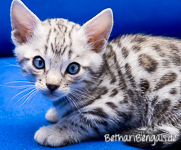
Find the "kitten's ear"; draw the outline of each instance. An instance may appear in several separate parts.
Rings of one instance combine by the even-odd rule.
[[[13,1],[11,5],[11,25],[13,30],[12,35],[13,40],[17,43],[20,44],[27,42],[27,40],[33,36],[36,28],[41,22],[36,15],[31,12],[20,0],[13,0]]]
[[[93,50],[98,53],[101,52],[103,46],[104,46],[108,39],[112,30],[113,22],[113,14],[111,9],[109,8],[107,9],[106,9],[101,12],[93,18],[87,22],[82,26],[82,28],[87,36],[88,36],[89,40],[88,42],[92,44],[93,46]]]

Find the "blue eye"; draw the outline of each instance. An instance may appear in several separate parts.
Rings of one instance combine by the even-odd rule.
[[[35,56],[33,60],[33,64],[37,69],[41,69],[45,68],[45,63],[43,58],[39,56],[36,56],[36,58]]]
[[[80,69],[80,65],[78,63],[74,62],[72,63],[68,66],[66,71],[68,71],[66,72],[72,75],[74,75],[78,73]]]

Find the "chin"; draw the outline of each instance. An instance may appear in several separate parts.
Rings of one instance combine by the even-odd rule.
[[[45,98],[53,102],[54,101],[56,101],[61,98],[67,96],[63,94],[59,95],[51,94],[43,94]]]
[[[47,94],[43,93],[43,95],[46,99],[51,101],[55,101],[63,97],[64,96],[59,96],[52,94]]]

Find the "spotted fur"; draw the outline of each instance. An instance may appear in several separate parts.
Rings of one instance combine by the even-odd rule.
[[[142,131],[147,132],[148,130],[155,135],[162,133],[169,135],[174,134],[179,139],[181,127],[181,108],[181,87],[181,41],[176,39],[171,38],[148,36],[139,34],[133,35],[123,35],[109,42],[108,39],[112,29],[113,21],[112,13],[111,9],[106,9],[82,26],[64,19],[49,19],[42,22],[19,0],[14,0],[11,7],[12,39],[16,47],[14,51],[17,59],[22,68],[24,75],[35,84],[35,87],[48,99],[53,101],[54,107],[47,112],[46,119],[55,124],[42,127],[36,132],[34,138],[39,144],[52,147],[63,146],[83,141],[94,137],[98,137],[108,133],[119,133],[124,134],[125,131],[130,134]],[[73,61],[81,65],[78,73],[74,75],[69,74],[66,69]],[[46,65],[40,69],[35,68],[33,61],[36,56],[42,57]],[[174,142],[164,142],[160,145],[156,145],[161,148],[168,146],[174,143]],[[17,15],[24,13],[23,18]],[[144,146],[148,146],[145,142]]]

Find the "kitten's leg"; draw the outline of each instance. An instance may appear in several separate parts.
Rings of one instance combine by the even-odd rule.
[[[102,122],[99,125],[93,121],[86,119],[87,120],[83,120],[77,115],[71,115],[71,118],[62,118],[62,120],[55,124],[47,126],[41,127],[35,134],[34,138],[37,142],[38,143],[45,146],[55,147],[62,146],[71,145],[69,144],[77,143],[81,141],[83,141],[92,137],[96,137],[100,136],[100,133],[103,133],[103,136],[105,131],[103,127]]]
[[[134,135],[134,138],[133,137],[132,137],[130,141],[126,142],[127,144],[138,147],[147,148],[164,148],[170,146],[175,143],[175,142],[179,140],[180,136],[180,130],[177,128],[171,125],[159,125],[161,126],[156,126],[152,128],[147,127],[143,127],[138,129],[134,129],[127,132],[124,132],[123,135]],[[135,138],[136,137],[137,135],[137,138]]]
[[[47,112],[45,116],[46,119],[51,123],[57,123],[59,118],[58,115],[58,114],[55,108],[50,108]]]

